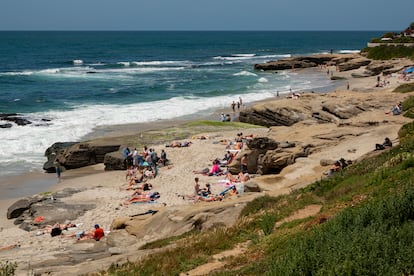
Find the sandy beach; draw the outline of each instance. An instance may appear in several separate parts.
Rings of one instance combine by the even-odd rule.
[[[389,84],[380,88],[375,87],[376,77],[354,79],[350,75],[352,71],[334,73],[335,75],[347,78],[351,89],[346,90],[346,84],[329,93],[322,95],[301,96],[299,100],[287,99],[274,99],[281,105],[314,105],[326,101],[344,102],[349,101],[366,103],[371,107],[355,117],[334,123],[317,124],[306,121],[300,122],[290,127],[283,127],[236,129],[230,131],[201,133],[197,136],[205,136],[209,139],[188,138],[192,143],[189,147],[171,148],[164,145],[150,145],[158,153],[165,149],[172,165],[160,167],[158,177],[149,180],[153,187],[162,196],[154,203],[146,203],[126,205],[122,204],[133,193],[127,189],[126,171],[104,171],[104,164],[63,172],[62,181],[44,191],[56,192],[69,187],[83,190],[61,200],[73,204],[93,203],[97,206],[71,222],[78,226],[64,233],[73,234],[81,230],[90,230],[97,222],[105,230],[109,240],[111,235],[124,235],[129,245],[122,248],[122,252],[97,259],[82,254],[85,262],[80,261],[74,266],[56,257],[71,252],[76,252],[87,247],[96,246],[96,242],[78,242],[76,238],[58,237],[21,230],[13,221],[6,218],[7,209],[16,199],[1,199],[0,233],[2,237],[0,244],[0,249],[15,244],[14,248],[0,250],[0,261],[10,260],[18,263],[18,275],[26,275],[30,271],[52,275],[76,275],[107,268],[112,262],[120,262],[127,259],[132,260],[140,257],[143,253],[137,253],[137,247],[160,237],[155,233],[147,233],[143,239],[138,239],[133,236],[126,237],[125,231],[110,231],[115,218],[132,216],[150,210],[159,210],[164,209],[179,210],[212,204],[225,204],[225,202],[194,202],[182,197],[193,193],[194,177],[199,177],[201,186],[211,182],[213,195],[220,193],[225,187],[218,182],[224,176],[209,176],[192,173],[211,166],[212,160],[223,157],[226,151],[226,143],[220,142],[233,140],[238,132],[256,137],[269,137],[277,141],[296,141],[314,146],[311,154],[307,157],[296,159],[295,163],[287,167],[278,175],[256,175],[253,179],[263,191],[257,194],[278,195],[305,186],[322,177],[329,167],[321,166],[321,160],[337,160],[341,158],[354,161],[374,151],[376,143],[380,143],[388,136],[394,144],[398,144],[398,129],[410,119],[400,116],[394,116],[386,113],[396,102],[404,100],[409,95],[392,93],[393,89],[404,82],[396,75],[389,78]],[[245,200],[250,196],[246,194],[223,200],[233,204]],[[108,136],[116,134],[121,127],[105,131]],[[326,74],[320,68],[311,70],[320,70],[320,74]],[[46,176],[51,179],[51,175]]]

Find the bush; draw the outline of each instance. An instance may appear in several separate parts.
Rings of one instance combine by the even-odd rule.
[[[269,213],[267,213],[261,218],[260,223],[261,228],[266,236],[271,234],[273,231],[277,217],[275,214]]]
[[[15,275],[15,271],[17,267],[17,263],[13,262],[6,261],[5,263],[0,263],[0,276],[8,276]]]
[[[406,83],[404,84],[403,84],[394,89],[393,93],[394,92],[405,93],[413,92],[414,90],[414,83]]]
[[[366,52],[368,58],[378,60],[387,60],[395,58],[406,58],[413,57],[414,55],[414,48],[412,47],[398,46],[389,46],[383,45],[385,46],[372,47],[368,47],[363,49],[362,52]]]
[[[414,273],[414,253],[411,249],[414,245],[414,188],[406,186],[404,190],[376,201],[372,201],[358,207],[346,209],[330,222],[315,230],[311,235],[299,236],[289,241],[289,250],[280,256],[272,258],[268,275],[406,275]]]

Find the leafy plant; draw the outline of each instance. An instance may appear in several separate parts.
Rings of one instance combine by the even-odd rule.
[[[6,261],[4,262],[0,262],[0,276],[8,276],[15,275],[15,272],[17,267],[17,263],[16,262],[12,262]]]
[[[273,231],[275,224],[277,216],[275,214],[267,212],[265,215],[263,215],[260,221],[260,225],[265,235],[265,236],[270,235]]]

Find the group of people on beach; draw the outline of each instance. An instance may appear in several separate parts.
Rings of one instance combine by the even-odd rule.
[[[69,222],[63,223],[57,223],[53,225],[47,225],[40,229],[36,234],[37,236],[45,234],[49,234],[53,237],[58,237],[71,238],[75,237],[78,240],[83,240],[92,239],[98,241],[102,239],[105,235],[104,229],[100,227],[99,224],[95,224],[93,229],[85,231],[78,229],[79,225]],[[73,230],[78,230],[74,233]]]
[[[143,166],[146,167],[151,166],[155,170],[157,170],[157,165],[161,164],[165,166],[168,161],[166,153],[163,149],[162,151],[161,149],[160,158],[155,150],[156,149],[146,147],[145,145],[141,153],[135,147],[133,151],[131,151],[128,146],[125,146],[122,151],[126,168]]]
[[[237,102],[235,101],[232,102],[231,105],[232,112],[234,113],[236,112],[236,108],[237,106],[237,111],[241,111],[240,110],[243,106],[243,102],[241,97],[240,96]]]
[[[211,184],[207,182],[205,187],[201,188],[198,177],[194,177],[194,194],[186,196],[186,197],[195,201],[195,202],[202,201],[208,201],[206,202],[222,200],[229,195],[237,195],[242,192],[243,192],[244,188],[242,184],[250,180],[250,176],[248,173],[248,156],[245,152],[240,160],[240,171],[238,175],[233,175],[225,168],[232,163],[238,153],[242,150],[243,146],[247,139],[252,139],[254,135],[243,136],[243,133],[238,133],[233,141],[221,141],[226,143],[226,152],[223,158],[214,158],[211,169],[207,168],[200,171],[192,171],[196,174],[202,174],[206,176],[224,176],[224,179],[219,179],[216,184],[224,185],[224,189],[218,194],[212,194],[211,189]],[[239,187],[239,190],[236,188]]]

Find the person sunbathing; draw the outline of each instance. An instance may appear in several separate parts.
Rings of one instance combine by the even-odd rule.
[[[245,173],[241,172],[238,174],[238,178],[237,178],[239,182],[243,183],[249,181],[250,179],[250,177],[248,173]]]
[[[53,225],[47,225],[35,234],[38,235],[48,234],[50,233],[52,237],[57,236],[62,234],[62,231],[67,230],[68,230],[68,228],[76,227],[76,224],[69,222],[62,223],[64,224],[57,223]]]
[[[160,198],[160,194],[157,192],[150,192],[146,193],[134,193],[131,198],[124,202],[124,205],[126,205],[137,202],[153,202],[157,199]]]
[[[209,194],[211,195],[203,196],[197,196],[193,197],[195,203],[196,202],[201,201],[208,202],[217,201],[221,201],[223,198],[223,196],[219,195],[215,195]]]
[[[136,184],[141,183],[144,181],[144,175],[141,171],[137,171],[132,177],[131,175],[131,178],[129,182],[129,186],[131,186]]]
[[[135,184],[131,186],[130,186],[126,189],[129,190],[144,191],[148,191],[151,190],[153,186],[151,186],[153,185],[147,182],[144,183],[140,184]]]
[[[166,147],[188,147],[192,144],[191,140],[190,142],[185,141],[183,142],[175,141],[170,144],[167,144]]]
[[[130,179],[136,174],[137,168],[133,167],[129,167],[131,168],[127,169],[126,174],[126,180],[128,180],[128,177]]]

